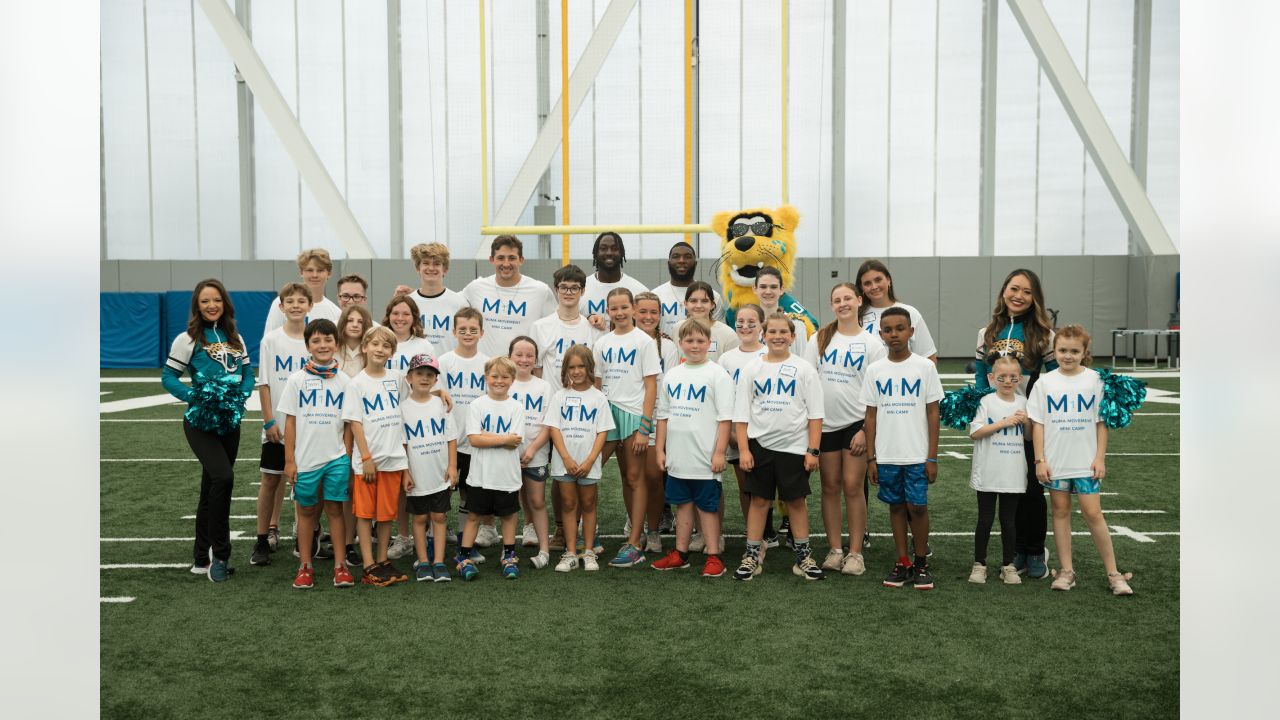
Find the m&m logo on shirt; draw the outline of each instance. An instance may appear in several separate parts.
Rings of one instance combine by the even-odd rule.
[[[319,398],[317,389],[313,389],[307,390],[299,390],[299,407],[314,406],[318,406]],[[335,394],[327,388],[324,393],[324,407],[331,407],[342,408],[344,392],[340,391]]]
[[[851,351],[847,349],[841,354],[837,348],[832,348],[823,354],[822,359],[823,363],[829,365],[835,365],[847,368],[855,368],[860,371],[863,369],[865,354],[854,355]]]
[[[786,380],[780,378],[768,378],[762,383],[758,381],[753,381],[754,389],[756,395],[787,395],[793,397],[795,396],[796,384],[796,380]]]
[[[445,433],[446,420],[444,418],[436,419],[432,418],[425,426],[422,420],[418,420],[414,425],[404,424],[407,439],[426,437],[428,429],[431,436],[439,436]]]
[[[1074,412],[1085,413],[1091,411],[1097,399],[1095,394],[1087,397],[1082,394],[1077,394],[1074,410],[1070,407],[1069,403],[1070,397],[1065,393],[1057,396],[1046,395],[1047,407],[1047,412],[1052,413],[1056,411],[1061,412]]]
[[[456,373],[446,373],[447,388],[451,389],[467,387],[469,386],[464,386],[464,374],[461,370]],[[469,373],[470,389],[485,391],[485,377],[483,373]]]
[[[525,316],[527,312],[527,301],[518,303],[511,300],[506,300],[506,311],[503,310],[503,299],[500,298],[496,299],[482,298],[482,313],[504,314],[510,316],[518,315]]]
[[[603,350],[602,357],[604,362],[612,364],[624,364],[635,365],[637,355],[637,351],[634,347],[629,351],[622,348],[616,348],[610,347]]]
[[[598,411],[596,408],[588,408],[580,404],[577,405],[564,405],[560,410],[561,419],[567,422],[576,422],[586,424],[595,424]]]
[[[485,432],[491,432],[497,434],[511,433],[511,420],[500,416],[493,416],[486,414],[481,421],[481,429]]]
[[[910,383],[904,378],[886,378],[883,382],[877,379],[875,382],[876,390],[881,396],[894,397],[894,382],[896,379],[899,383],[899,395],[904,397],[910,395],[919,397],[921,393],[921,386],[922,380],[918,377],[914,383]]]
[[[696,386],[677,383],[667,386],[667,393],[669,398],[673,400],[686,400],[690,402],[706,402],[707,386]],[[792,382],[793,393],[794,391],[794,382]]]
[[[372,398],[366,397],[362,398],[364,413],[382,412],[384,409],[382,398],[385,396],[388,401],[388,409],[394,409],[398,407],[398,398],[397,394],[388,392],[383,394],[375,394]]]

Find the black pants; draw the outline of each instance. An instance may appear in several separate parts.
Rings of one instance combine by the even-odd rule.
[[[1046,503],[1044,497],[1044,488],[1036,478],[1033,444],[1027,441],[1023,446],[1027,465],[1027,484],[1025,494],[1018,498],[1016,520],[1016,536],[1015,553],[1027,555],[1043,555],[1045,551],[1045,541],[1047,526]]]
[[[200,493],[197,507],[194,551],[194,563],[199,566],[207,566],[210,562],[209,553],[211,547],[215,558],[226,561],[230,559],[231,551],[229,532],[229,516],[233,485],[233,469],[238,451],[240,432],[239,428],[224,436],[194,428],[184,419],[184,432],[189,445],[202,466]]]
[[[1016,518],[1021,496],[1015,493],[999,493],[978,491],[977,495],[978,505],[978,518],[975,534],[975,562],[986,563],[988,544],[998,505],[1001,535],[1002,555],[1001,566],[1012,563],[1015,550],[1015,534]]]

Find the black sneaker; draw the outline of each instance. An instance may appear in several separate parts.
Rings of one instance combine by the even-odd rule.
[[[362,557],[360,551],[353,545],[347,547],[346,554],[346,563],[350,566],[354,566],[359,567],[363,565]]]
[[[760,574],[761,568],[759,560],[748,555],[744,555],[739,566],[735,571],[733,576],[735,580],[748,581],[752,580],[754,576]]]
[[[864,532],[863,538],[863,542],[862,546],[864,550],[871,546],[871,537],[869,532]]]
[[[318,543],[313,554],[313,559],[333,559],[334,553],[332,545],[325,543]]]
[[[821,580],[825,579],[825,574],[821,567],[813,560],[811,556],[807,556],[792,568],[794,574],[807,580]]]
[[[915,589],[920,590],[931,590],[934,586],[934,581],[927,565],[923,566],[913,566],[912,571],[912,579]]]
[[[900,588],[905,584],[912,581],[912,566],[901,564],[903,563],[895,563],[892,571],[884,579],[882,584],[886,587]]]
[[[779,547],[780,542],[776,532],[772,533],[766,533],[763,539],[763,545],[767,548],[775,548]]]
[[[251,565],[262,566],[269,565],[271,560],[270,553],[270,548],[266,541],[256,541],[253,549],[250,560]]]

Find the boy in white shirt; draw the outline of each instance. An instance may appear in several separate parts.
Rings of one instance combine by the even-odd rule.
[[[322,318],[336,323],[341,313],[341,308],[324,296],[325,287],[332,273],[333,264],[328,251],[323,248],[313,248],[302,251],[297,257],[297,264],[302,282],[310,291],[313,303],[306,320],[310,321]],[[279,302],[273,302],[268,312],[264,327],[263,336],[275,329],[284,325],[285,317]]]
[[[479,346],[479,351],[488,357],[500,356],[506,353],[510,341],[521,335],[530,335],[533,322],[552,313],[557,301],[545,282],[521,275],[520,269],[524,262],[521,240],[511,235],[500,235],[493,240],[489,261],[496,271],[494,275],[475,279],[465,287],[462,294],[467,304],[481,312],[487,331]]]
[[[673,551],[652,565],[658,571],[687,568],[695,505],[705,541],[706,560],[702,572],[702,577],[720,577],[726,569],[721,558],[719,509],[721,498],[720,474],[726,466],[726,454],[734,401],[734,385],[727,372],[706,358],[712,337],[709,329],[698,320],[686,320],[679,327],[679,342],[686,361],[665,372],[658,395],[656,451],[658,467],[667,472],[665,501],[676,507],[676,543]]]
[[[335,358],[338,345],[336,324],[326,319],[310,321],[303,333],[311,358],[304,367],[289,378],[279,400],[277,413],[285,416],[284,448],[285,452],[284,479],[293,490],[298,507],[297,530],[301,563],[293,583],[294,588],[309,589],[314,586],[312,563],[314,531],[319,519],[322,499],[333,537],[345,538],[343,504],[347,500],[350,475],[350,461],[347,454],[351,439],[341,418],[348,377],[339,371]],[[337,553],[334,560],[334,587],[348,587],[355,584],[346,566],[344,553]]]
[[[409,464],[404,481],[408,507],[413,516],[413,531],[417,560],[414,565],[416,581],[448,582],[451,578],[444,560],[447,530],[446,515],[450,507],[450,493],[457,485],[457,428],[443,402],[431,393],[439,376],[439,366],[436,358],[420,354],[411,359],[407,375],[410,393],[401,403],[405,447]],[[431,536],[426,534],[428,515],[431,523]]]
[[[505,579],[518,579],[520,573],[515,548],[516,513],[519,509],[519,494],[522,484],[519,447],[524,440],[525,413],[522,404],[509,396],[509,390],[516,377],[516,366],[506,356],[489,359],[485,364],[486,393],[472,402],[467,414],[465,433],[472,448],[473,473],[468,479],[467,506],[469,511],[459,548],[457,570],[464,581],[473,580],[479,571],[470,557],[482,515],[501,518],[503,550],[501,575]]]
[[[441,354],[455,348],[455,340],[451,330],[452,319],[456,312],[469,304],[462,294],[445,287],[444,282],[450,263],[450,253],[446,246],[437,242],[416,244],[410,251],[414,267],[420,278],[421,284],[419,288],[411,291],[407,288],[397,288],[398,294],[401,290],[412,298],[419,308],[422,327],[426,337]]]
[[[898,559],[893,569],[883,582],[886,587],[900,587],[911,581],[917,590],[931,590],[934,582],[927,563],[929,522],[927,503],[928,485],[936,481],[939,428],[939,403],[943,395],[935,363],[910,352],[909,342],[913,333],[909,311],[897,307],[888,309],[881,315],[880,334],[889,356],[871,364],[863,380],[862,397],[866,410],[863,430],[870,453],[868,460],[868,476],[872,484],[878,486],[877,498],[890,505],[890,518]],[[907,555],[907,529],[909,521],[914,541],[914,564]]]
[[[458,311],[453,318],[453,330],[456,345],[455,349],[440,356],[438,362],[445,389],[453,399],[452,417],[460,432],[457,443],[459,487],[462,502],[459,508],[459,521],[461,526],[468,511],[466,503],[468,489],[466,482],[470,474],[472,449],[465,432],[469,408],[473,401],[484,396],[486,389],[486,366],[489,356],[478,350],[485,336],[484,317],[475,307],[467,307]],[[496,533],[487,521],[481,525],[478,545],[488,547],[496,542]],[[476,563],[484,562],[483,556],[476,550],[469,559]],[[457,539],[461,542],[462,528],[458,527]]]

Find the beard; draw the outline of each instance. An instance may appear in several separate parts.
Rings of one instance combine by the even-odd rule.
[[[690,265],[688,271],[684,273],[678,271],[674,263],[668,261],[668,269],[671,280],[676,283],[686,283],[690,282],[694,279],[696,268],[696,262]]]

